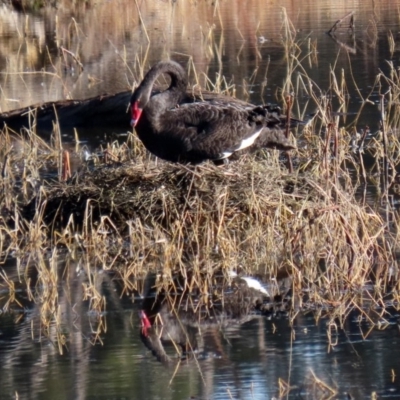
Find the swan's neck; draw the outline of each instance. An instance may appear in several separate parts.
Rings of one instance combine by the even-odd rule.
[[[160,62],[151,69],[145,77],[140,86],[142,93],[140,102],[143,108],[150,108],[154,111],[162,111],[176,106],[183,98],[186,90],[187,82],[185,71],[183,69],[179,64],[172,62]],[[168,89],[162,92],[152,95],[152,91],[157,78],[163,74],[166,74],[170,76],[171,81]]]

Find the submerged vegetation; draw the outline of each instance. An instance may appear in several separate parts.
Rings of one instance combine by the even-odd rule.
[[[158,275],[157,288],[167,296],[175,292],[176,276],[184,293],[195,293],[202,301],[191,304],[194,313],[209,307],[208,297],[223,297],[226,289],[231,283],[231,271],[260,276],[263,282],[276,282],[276,291],[266,302],[273,302],[281,295],[280,282],[289,279],[288,313],[292,321],[300,310],[311,309],[319,316],[328,315],[332,325],[342,324],[354,309],[373,326],[384,326],[390,307],[399,308],[400,285],[399,264],[399,217],[397,207],[399,182],[400,142],[398,134],[400,83],[399,71],[391,64],[389,74],[379,73],[369,95],[365,95],[355,122],[346,127],[341,116],[347,112],[349,97],[347,87],[355,82],[332,69],[328,72],[331,83],[328,92],[321,91],[302,66],[306,62],[314,63],[317,53],[314,45],[296,40],[296,31],[284,12],[282,34],[287,66],[287,78],[277,99],[310,122],[300,131],[294,133],[299,147],[290,154],[293,172],[287,168],[289,156],[273,151],[245,157],[226,166],[216,166],[210,163],[195,166],[166,163],[150,156],[132,133],[124,144],[113,142],[91,154],[77,139],[72,161],[78,166],[72,177],[65,176],[65,155],[60,128],[56,123],[49,143],[42,140],[35,127],[20,133],[3,128],[0,138],[0,254],[3,264],[12,257],[19,260],[17,271],[0,270],[1,304],[3,311],[23,309],[25,299],[36,302],[40,311],[37,331],[49,336],[54,325],[60,353],[67,341],[58,301],[58,288],[69,275],[68,266],[60,270],[58,264],[59,257],[76,261],[85,274],[81,287],[81,301],[87,300],[96,317],[92,329],[94,343],[101,341],[101,333],[105,328],[103,317],[106,304],[101,285],[105,279],[119,280],[119,295],[143,292],[142,280],[150,271]],[[357,130],[357,120],[371,102],[370,95],[377,90],[380,97],[381,126],[378,132],[370,132],[369,127]],[[209,76],[207,89],[231,92],[233,85],[220,76],[216,82]],[[312,117],[307,116],[297,101],[300,96],[307,97],[317,111]],[[134,81],[141,81],[138,73]]]

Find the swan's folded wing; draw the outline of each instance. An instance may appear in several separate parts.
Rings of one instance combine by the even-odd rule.
[[[214,105],[207,103],[193,103],[191,104],[185,104],[171,110],[163,115],[163,123],[164,129],[169,131],[171,135],[176,135],[185,138],[188,150],[202,152],[206,152],[217,159],[229,157],[235,151],[247,148],[253,144],[261,132],[265,124],[265,119],[263,115],[257,115],[246,110],[228,106]]]

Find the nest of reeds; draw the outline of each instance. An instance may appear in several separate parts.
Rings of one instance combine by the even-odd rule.
[[[282,202],[282,196],[287,194],[286,204],[293,203],[296,194],[302,193],[301,197],[312,195],[304,186],[304,178],[296,178],[282,173],[280,169],[266,161],[255,160],[249,157],[228,166],[220,167],[207,163],[200,166],[187,166],[162,162],[156,163],[133,162],[124,164],[110,164],[79,173],[69,183],[57,183],[47,187],[45,199],[47,204],[46,220],[51,221],[58,220],[68,220],[72,213],[80,224],[89,201],[93,212],[98,218],[106,214],[123,230],[126,226],[126,221],[139,218],[146,224],[160,226],[169,231],[177,221],[186,221],[187,226],[200,218],[203,222],[212,221],[216,224],[229,224],[232,229],[241,229],[255,219],[259,220],[276,211],[276,205]]]

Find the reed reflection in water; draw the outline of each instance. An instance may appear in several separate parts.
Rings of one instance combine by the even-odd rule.
[[[106,398],[186,399],[191,396],[201,399],[246,398],[272,398],[284,393],[290,398],[306,397],[321,398],[330,391],[317,383],[319,379],[337,391],[337,398],[346,398],[346,392],[355,398],[370,397],[374,391],[380,396],[397,398],[399,389],[392,372],[400,369],[398,322],[398,314],[393,316],[384,330],[371,330],[368,321],[361,322],[350,316],[343,329],[328,326],[325,317],[316,321],[314,313],[297,315],[292,328],[285,313],[275,313],[269,317],[254,315],[241,321],[233,321],[228,324],[210,324],[198,329],[197,339],[201,349],[194,357],[179,361],[174,346],[167,344],[165,348],[172,360],[166,367],[158,361],[140,339],[139,300],[138,293],[121,293],[122,286],[111,273],[69,260],[57,262],[56,269],[66,278],[57,289],[57,317],[47,325],[43,318],[43,287],[33,291],[36,301],[30,303],[22,292],[18,294],[18,301],[25,306],[25,312],[19,312],[16,304],[10,305],[11,313],[3,313],[0,318],[1,334],[0,359],[2,370],[0,376],[1,398],[37,398],[41,399]],[[103,311],[95,308],[93,297],[82,298],[82,287],[87,289],[90,279],[98,296],[105,299]],[[10,260],[4,269],[11,272],[15,267],[15,261]],[[138,287],[143,288],[144,282],[138,282]]]

